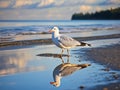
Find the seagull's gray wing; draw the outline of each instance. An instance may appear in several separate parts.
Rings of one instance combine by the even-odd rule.
[[[65,67],[61,72],[60,70],[61,76],[66,76],[70,75],[76,71],[80,69],[81,69],[81,67],[73,66],[69,66]]]
[[[81,45],[79,44],[81,43],[76,40],[70,37],[63,35],[61,35],[58,40],[59,40],[60,44],[61,43],[66,47],[75,47],[73,46]]]

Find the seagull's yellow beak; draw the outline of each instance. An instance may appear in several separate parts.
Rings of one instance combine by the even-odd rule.
[[[54,82],[50,82],[51,85],[52,83],[52,85],[56,83]]]
[[[50,33],[51,33],[54,31],[52,30],[47,31]]]
[[[59,87],[61,85],[57,84],[57,82],[50,82],[50,84],[56,87]]]

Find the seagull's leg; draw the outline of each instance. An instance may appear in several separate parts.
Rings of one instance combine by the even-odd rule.
[[[68,57],[70,56],[69,53],[69,49],[67,49]]]
[[[69,56],[67,59],[67,63],[69,63]]]
[[[61,59],[63,64],[64,64],[64,61],[62,57],[59,59]]]
[[[61,56],[61,58],[64,51],[62,48]]]

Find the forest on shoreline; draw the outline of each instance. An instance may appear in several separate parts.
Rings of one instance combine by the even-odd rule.
[[[120,20],[120,7],[113,9],[112,8],[109,10],[104,10],[97,12],[99,11],[97,11],[93,13],[88,13],[88,12],[84,14],[85,13],[76,13],[72,15],[71,20]]]

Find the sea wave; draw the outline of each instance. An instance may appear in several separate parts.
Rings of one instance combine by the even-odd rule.
[[[38,34],[48,34],[48,30],[49,30],[54,26],[35,26],[31,25],[33,26],[27,26],[13,27],[8,27],[0,28],[0,37],[10,36],[21,35],[19,34],[24,35],[28,35],[31,34],[29,35],[35,34],[33,35]],[[84,31],[99,30],[111,30],[119,27],[117,26],[113,26],[109,25],[105,26],[107,25],[81,25],[77,26],[59,26],[60,30],[60,32],[64,32],[62,33],[69,32],[75,32]]]
[[[61,21],[58,21],[54,22],[0,22],[0,39],[3,40],[9,41],[10,40],[14,40],[11,38],[13,38],[18,35],[31,35],[46,34],[50,34],[47,32],[55,26],[58,26],[60,30],[60,33],[71,33],[86,32],[96,31],[103,30],[119,30],[120,28],[120,22],[118,23],[115,21],[110,21],[112,22],[108,21],[63,21],[59,22]]]

